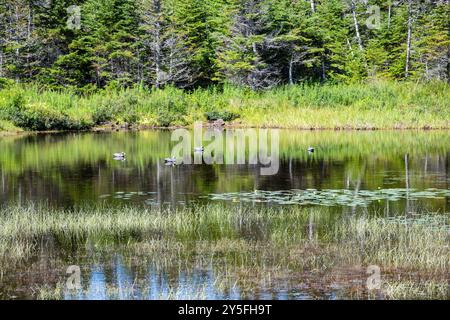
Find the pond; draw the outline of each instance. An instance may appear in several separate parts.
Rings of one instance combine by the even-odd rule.
[[[332,269],[322,270],[311,263],[310,254],[322,249],[321,241],[336,233],[336,227],[343,218],[377,217],[387,221],[406,219],[429,222],[428,213],[439,217],[438,227],[447,226],[450,200],[449,177],[450,136],[448,131],[279,131],[279,168],[275,175],[261,175],[260,164],[184,164],[169,166],[164,163],[176,142],[171,141],[172,130],[156,131],[40,134],[0,137],[0,200],[3,210],[44,206],[50,211],[71,212],[80,208],[102,206],[108,210],[167,210],[197,210],[205,214],[217,207],[248,210],[287,210],[285,221],[277,215],[248,219],[246,225],[226,222],[212,234],[210,224],[194,233],[197,238],[181,239],[177,233],[176,242],[166,243],[172,235],[171,230],[150,236],[135,229],[97,241],[84,236],[82,244],[50,231],[30,235],[32,247],[26,256],[12,263],[5,252],[0,268],[0,298],[125,299],[152,299],[183,298],[230,299],[249,298],[254,299],[367,298],[365,260],[354,264],[332,261],[322,262]],[[290,224],[310,242],[302,242],[302,248],[292,246],[285,255],[302,260],[301,267],[291,261],[275,263],[281,257],[266,248],[276,249],[277,225]],[[69,265],[80,266],[82,288],[74,290],[65,289],[66,270]],[[292,210],[309,214],[292,224],[294,214]],[[386,279],[396,278],[395,268],[388,268]],[[114,152],[126,152],[126,159],[113,159]],[[256,247],[243,253],[239,251],[243,243]],[[224,225],[233,230],[232,235],[225,235]],[[414,281],[409,270],[402,273]],[[304,252],[311,250],[309,254],[296,254],[297,250]],[[334,256],[317,253],[316,257]],[[314,152],[307,152],[310,146],[314,146]],[[250,262],[245,259],[255,253]],[[6,221],[0,228],[7,228]]]

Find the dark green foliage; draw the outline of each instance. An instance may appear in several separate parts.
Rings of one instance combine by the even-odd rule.
[[[137,98],[131,95],[127,94],[119,97],[109,98],[97,105],[94,110],[92,115],[92,119],[94,123],[98,125],[108,122],[119,119],[124,122],[131,124],[133,124],[137,122],[139,118],[139,115],[137,111],[139,102]]]
[[[14,82],[10,79],[4,78],[0,78],[0,89],[4,89],[10,87]]]
[[[208,121],[214,121],[220,119],[224,120],[225,121],[231,121],[236,119],[239,118],[239,115],[231,112],[225,111],[213,111],[209,112],[206,112],[205,115]]]
[[[178,124],[181,125],[185,123],[181,122],[180,124],[180,120],[182,116],[182,114],[180,114],[173,112],[159,111],[157,115],[157,125],[163,127],[168,127],[172,125]]]
[[[12,107],[9,110],[9,114],[7,118],[9,120],[16,126],[28,130],[36,131],[57,130],[82,130],[89,129],[92,125],[91,123],[87,123],[82,120],[73,119],[63,112],[41,105],[26,105],[28,106]]]
[[[27,104],[22,94],[17,94],[13,96],[8,104],[0,109],[0,119],[7,120],[13,123],[17,127],[27,130],[35,131],[58,130],[85,130],[90,128],[94,125],[92,122],[81,119],[77,119],[68,115],[65,111],[60,110],[43,103],[31,104]]]
[[[256,90],[286,84],[293,84],[303,82],[358,82],[376,78],[450,81],[450,49],[449,22],[450,6],[448,1],[314,0],[119,0],[55,0],[45,2],[22,0],[4,0],[0,6],[0,87],[4,86],[4,78],[19,82],[38,82],[41,86],[52,89],[75,88],[81,92],[92,92],[91,87],[118,89],[140,84],[158,88],[171,85],[181,88],[189,88],[229,82]],[[81,13],[81,28],[71,28],[67,22],[73,17],[67,8],[77,5]],[[366,23],[373,13],[372,6],[378,6],[380,14],[379,25],[373,29]],[[410,56],[407,61],[408,21],[411,21]]]

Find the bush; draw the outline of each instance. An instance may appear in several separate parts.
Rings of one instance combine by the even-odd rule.
[[[103,104],[100,104],[94,111],[92,115],[92,119],[94,123],[94,124],[98,125],[110,121],[114,120],[117,115],[117,111],[114,109]]]
[[[97,106],[94,110],[92,117],[93,121],[96,125],[111,121],[122,121],[130,123],[137,123],[139,119],[139,115],[136,109],[139,102],[137,98],[132,96],[126,96],[124,97],[119,97],[109,98],[104,101]]]
[[[14,81],[10,79],[5,78],[1,78],[0,76],[0,89],[4,89],[8,88],[14,84]]]
[[[159,111],[157,115],[157,122],[159,126],[164,127],[168,127],[172,125],[178,124],[183,125],[183,114],[180,114],[171,112],[163,111]]]
[[[32,104],[24,106],[23,105],[10,108],[9,113],[9,120],[12,121],[15,126],[28,130],[36,131],[55,130],[82,130],[89,129],[93,124],[81,119],[73,119],[63,112],[49,108],[46,104]]]
[[[212,111],[210,112],[206,112],[205,115],[208,121],[214,121],[220,119],[224,120],[225,121],[231,121],[236,119],[239,118],[239,115],[231,112],[225,111]]]
[[[15,113],[15,110],[19,110],[22,109],[25,104],[25,100],[22,94],[18,93],[20,94],[14,94],[6,104],[1,108],[0,109],[0,119],[6,120],[10,120],[11,116]]]

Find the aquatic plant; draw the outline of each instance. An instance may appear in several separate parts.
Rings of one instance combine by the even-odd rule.
[[[409,199],[414,200],[423,198],[434,199],[444,199],[450,196],[450,190],[446,189],[439,189],[431,188],[422,190],[399,188],[392,188],[390,189],[366,190],[332,189],[328,189],[318,190],[314,189],[298,190],[282,190],[278,191],[258,190],[251,192],[234,192],[219,194],[210,194],[208,199],[213,200],[240,202],[265,203],[271,203],[283,205],[310,205],[333,206],[366,206],[372,202],[382,200],[397,201],[401,199]]]
[[[66,210],[39,205],[0,208],[0,270],[2,274],[10,274],[46,248],[48,239],[52,239],[52,246],[58,245],[59,255],[49,256],[61,271],[56,283],[39,285],[33,289],[36,298],[53,299],[88,296],[86,286],[80,293],[66,291],[61,285],[67,262],[57,260],[69,254],[83,257],[88,253],[96,262],[120,255],[124,264],[146,269],[151,265],[157,274],[167,272],[173,277],[186,277],[197,270],[209,270],[214,276],[214,286],[206,288],[201,284],[186,291],[178,282],[167,284],[164,290],[149,294],[147,282],[140,276],[120,289],[114,284],[107,284],[105,297],[114,298],[151,299],[208,298],[206,291],[214,290],[219,298],[234,292],[240,297],[256,298],[255,293],[264,288],[282,289],[288,283],[293,291],[299,274],[312,276],[318,287],[341,283],[343,296],[352,295],[345,290],[357,291],[360,299],[368,296],[362,284],[351,284],[343,273],[352,271],[353,277],[365,272],[364,266],[377,263],[382,269],[386,282],[381,291],[384,298],[444,298],[442,288],[448,269],[447,243],[449,228],[447,215],[426,213],[411,217],[383,218],[360,213],[352,216],[338,216],[325,208],[282,207],[264,208],[210,204],[189,208],[155,208],[143,209],[128,207],[89,206]],[[399,281],[391,275],[418,274],[420,279],[410,278]],[[428,281],[429,285],[423,286],[423,281]]]

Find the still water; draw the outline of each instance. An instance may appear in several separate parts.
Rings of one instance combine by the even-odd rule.
[[[449,183],[450,134],[446,131],[384,131],[362,132],[318,131],[295,131],[281,130],[279,144],[280,167],[276,175],[264,176],[260,174],[260,165],[199,164],[171,166],[164,165],[164,158],[170,157],[173,145],[170,131],[42,134],[0,138],[0,202],[2,206],[26,205],[32,203],[44,203],[57,208],[74,208],[88,204],[104,203],[112,206],[159,207],[186,207],[208,203],[223,203],[227,205],[327,207],[335,216],[362,210],[368,214],[409,215],[425,210],[448,215],[450,198]],[[85,291],[77,293],[61,291],[65,299],[219,298],[230,299],[247,298],[302,299],[343,297],[338,280],[329,287],[316,283],[326,279],[305,271],[301,281],[280,272],[277,276],[277,286],[261,286],[256,290],[246,292],[236,283],[225,284],[231,279],[220,280],[215,261],[204,261],[197,257],[189,265],[174,261],[160,261],[157,256],[147,257],[112,246],[102,249],[94,248],[60,249],[60,243],[47,239],[39,247],[35,256],[15,270],[2,275],[0,283],[0,298],[35,298],[33,289],[48,283],[53,284],[64,275],[65,265],[80,264]],[[364,274],[358,271],[352,273],[353,283],[364,283]],[[122,151],[128,154],[125,161],[113,160],[112,153]],[[333,271],[343,280],[348,271]],[[308,146],[315,147],[315,153],[307,153]]]
[[[264,176],[260,174],[259,165],[194,164],[170,167],[164,165],[164,158],[170,156],[172,147],[177,143],[171,141],[171,131],[148,131],[134,133],[119,132],[113,133],[51,134],[0,138],[0,202],[23,204],[30,201],[45,201],[57,206],[71,207],[81,203],[105,201],[111,203],[128,203],[138,205],[177,204],[185,205],[195,201],[213,201],[222,198],[246,198],[244,194],[257,190],[266,191],[309,190],[321,192],[325,190],[338,193],[368,191],[373,197],[378,194],[398,191],[398,203],[405,202],[406,189],[410,190],[412,197],[434,210],[448,210],[449,165],[450,137],[449,132],[329,132],[280,131],[280,168],[276,175]],[[123,150],[127,155],[126,161],[113,160],[112,153]],[[382,197],[367,203],[379,206],[385,205]],[[308,146],[315,146],[315,152],[311,155],[307,151]],[[416,191],[427,191],[431,194],[423,194],[425,202]],[[343,205],[352,205],[351,201],[343,201]],[[340,205],[331,201],[329,205]]]

